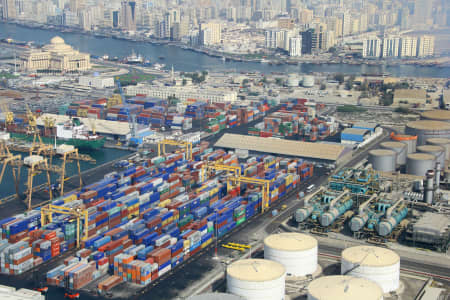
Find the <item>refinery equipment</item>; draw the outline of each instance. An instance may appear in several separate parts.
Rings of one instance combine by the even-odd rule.
[[[385,217],[379,223],[377,227],[377,231],[380,236],[386,237],[392,233],[393,231],[408,214],[408,208],[404,202],[403,199],[399,199],[395,204],[387,209]]]
[[[331,201],[328,207],[328,211],[323,213],[320,218],[320,224],[325,227],[330,226],[338,217],[342,215],[347,211],[351,209],[353,204],[353,200],[347,191]]]
[[[373,230],[384,212],[382,211],[385,209],[385,205],[381,205],[375,202],[378,196],[378,195],[374,194],[366,201],[359,206],[357,215],[353,217],[350,221],[350,228],[352,232],[357,232],[363,229],[367,223],[367,229]]]
[[[406,234],[405,239],[411,243],[415,248],[416,246],[432,248],[445,253],[448,249],[450,244],[450,218],[447,214],[426,212],[418,218],[419,219],[409,224],[406,230]]]
[[[74,219],[76,219],[77,223],[77,233],[76,237],[77,241],[77,247],[80,248],[80,239],[85,241],[88,237],[88,210],[82,210],[78,208],[59,206],[49,204],[49,205],[41,207],[41,227],[43,227],[48,223],[52,223],[53,214],[58,214],[67,215]],[[80,230],[80,222],[83,222],[83,237],[81,237]]]
[[[285,293],[285,284],[286,270],[283,265],[275,261],[260,259],[245,259],[236,261],[229,265],[228,266],[226,271],[227,285],[227,292],[236,295],[241,296],[248,300],[263,300],[284,299]]]
[[[331,190],[340,191],[347,189],[353,194],[369,194],[377,192],[381,189],[380,184],[379,175],[371,169],[366,168],[364,169],[356,169],[346,168],[331,176],[329,180],[329,185],[328,185]]]
[[[286,269],[287,274],[293,276],[304,276],[315,273],[318,267],[318,242],[314,237],[305,234],[292,232],[287,233],[272,234],[264,239],[264,259],[275,261],[283,265]]]
[[[324,276],[314,280],[307,287],[308,292],[307,296],[307,300],[334,300],[338,299],[353,300],[359,300],[363,299],[368,300],[383,300],[383,290],[378,284],[370,280],[346,275],[336,275],[334,276]]]

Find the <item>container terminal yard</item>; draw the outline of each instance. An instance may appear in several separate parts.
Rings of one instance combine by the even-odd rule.
[[[0,277],[0,296],[15,299],[60,299],[64,297],[86,299],[359,299],[438,299],[449,295],[449,198],[450,118],[445,111],[429,111],[400,128],[362,120],[343,121],[332,106],[301,98],[244,100],[230,103],[186,99],[180,93],[178,101],[147,95],[152,89],[142,85],[121,89],[120,81],[115,81],[118,93],[101,99],[74,100],[56,110],[37,111],[35,106],[2,106],[1,135],[2,184],[22,171],[27,174],[25,191],[18,180],[9,181],[18,186],[16,194],[3,199],[1,204]],[[125,157],[95,167],[93,154],[111,147],[130,150]],[[78,166],[82,162],[92,163],[94,167],[83,173]],[[215,90],[209,97],[234,97]],[[67,177],[65,169],[76,170]]]

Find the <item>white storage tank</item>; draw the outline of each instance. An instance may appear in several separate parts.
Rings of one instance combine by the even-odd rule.
[[[407,146],[405,143],[390,141],[386,142],[384,142],[380,144],[381,148],[391,150],[396,152],[397,154],[397,164],[400,165],[404,165],[406,164]]]
[[[367,279],[350,276],[334,275],[336,276],[327,276],[316,279],[309,284],[307,290],[308,288],[307,300],[383,300],[383,291],[376,283]]]
[[[431,169],[434,169],[435,165],[435,156],[431,154],[425,153],[412,153],[407,156],[407,160],[406,173],[412,175],[421,176],[425,176],[426,172]]]
[[[297,233],[282,233],[270,235],[264,239],[264,258],[270,260],[278,262],[284,266],[288,275],[297,276],[305,276],[309,274],[313,274],[317,269],[318,251],[318,245],[317,240],[313,237],[305,234]]]
[[[444,166],[445,162],[445,150],[443,147],[434,145],[423,145],[418,147],[417,148],[417,152],[431,154],[435,156],[437,162],[441,163],[441,166]]]
[[[309,88],[314,86],[315,79],[314,76],[309,75],[305,75],[303,78],[303,79],[302,83],[303,87],[307,87]]]
[[[427,120],[433,120],[437,121],[450,122],[450,111],[446,110],[429,110],[431,111],[426,111],[421,114],[421,118]]]
[[[394,134],[390,136],[392,140],[395,141],[403,143],[407,145],[407,154],[415,153],[416,152],[417,140],[417,136],[408,135],[400,134],[396,135]]]
[[[247,259],[243,260],[238,260],[227,267],[227,292],[236,295],[241,296],[249,300],[280,300],[284,299],[285,293],[285,278],[286,274],[285,267],[281,264],[275,261],[260,259]]]
[[[400,258],[398,254],[391,250],[384,248],[364,245],[347,248],[342,253],[341,270],[341,274],[364,278],[376,282],[382,289],[384,293],[388,293],[397,290],[399,287],[400,271]]]
[[[427,144],[430,145],[440,146],[444,148],[445,152],[445,159],[448,160],[450,159],[450,139],[448,138],[431,138],[427,139]]]
[[[397,154],[395,151],[383,149],[377,149],[369,151],[369,156],[368,160],[372,165],[373,169],[377,171],[391,172],[395,171],[396,167],[397,158]]]
[[[450,123],[446,122],[430,120],[421,120],[417,121],[414,121],[407,124],[405,130],[405,134],[417,136],[417,145],[422,145],[426,144],[426,139],[437,137],[442,138],[442,137],[446,138],[450,138]]]
[[[299,85],[299,81],[300,81],[297,75],[295,74],[289,74],[287,81],[287,86],[290,87],[298,87]]]
[[[224,293],[206,293],[204,294],[194,295],[187,298],[187,300],[245,300],[245,298],[240,296]]]

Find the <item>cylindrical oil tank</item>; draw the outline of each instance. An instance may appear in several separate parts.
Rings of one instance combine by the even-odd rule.
[[[284,266],[287,274],[294,276],[305,276],[309,274],[313,274],[317,269],[318,249],[318,245],[317,240],[313,237],[305,234],[297,233],[282,233],[270,235],[264,239],[264,258],[270,260],[278,262]]]
[[[349,275],[367,279],[375,282],[382,288],[384,293],[388,293],[397,290],[399,286],[400,270],[400,258],[398,254],[391,250],[384,248],[364,245],[347,248],[342,253],[341,270],[341,274]]]
[[[446,110],[433,110],[429,111],[426,111],[421,114],[421,119],[428,120],[433,120],[437,121],[450,122],[450,111]]]
[[[187,300],[245,300],[245,298],[240,296],[235,295],[226,293],[206,293],[204,294],[194,295],[187,298]]]
[[[395,134],[391,135],[391,140],[403,143],[407,145],[407,154],[414,153],[416,152],[417,138],[417,136],[407,135],[402,134],[398,134],[396,135]]]
[[[376,283],[367,279],[350,276],[338,275],[333,276],[326,276],[313,280],[308,286],[307,300],[362,300],[360,299],[369,300],[383,300],[383,291],[380,286]]]
[[[440,146],[444,148],[445,152],[445,159],[448,160],[450,159],[450,138],[430,138],[428,139],[427,140],[427,144],[432,145]]]
[[[397,164],[400,165],[406,165],[407,145],[404,143],[392,141],[387,141],[389,142],[384,142],[380,144],[381,148],[382,148],[394,151],[397,153]]]
[[[287,82],[287,86],[290,87],[298,87],[299,85],[299,81],[300,81],[297,75],[295,74],[290,74],[288,77]]]
[[[419,176],[425,176],[426,172],[430,169],[433,169],[435,165],[435,156],[431,154],[425,153],[413,153],[407,155],[407,159],[406,172],[408,174]]]
[[[227,267],[227,291],[232,294],[244,297],[248,300],[280,300],[284,299],[285,291],[285,281],[286,271],[283,265],[275,261],[260,259],[243,259],[234,262]]]
[[[426,153],[434,155],[436,159],[436,162],[440,162],[442,166],[445,162],[445,150],[442,146],[430,145],[423,145],[417,147],[417,152],[422,153]]]
[[[446,122],[429,120],[421,120],[417,121],[414,121],[407,124],[405,129],[405,133],[409,135],[417,135],[417,145],[422,145],[426,144],[426,140],[430,138],[441,137],[450,138],[450,123]]]
[[[315,80],[314,76],[309,75],[305,75],[303,78],[303,79],[302,83],[303,87],[312,87],[314,86],[314,82]]]
[[[397,155],[395,151],[383,149],[377,149],[369,151],[369,156],[368,160],[372,165],[373,169],[378,171],[391,172],[395,171],[396,167]]]

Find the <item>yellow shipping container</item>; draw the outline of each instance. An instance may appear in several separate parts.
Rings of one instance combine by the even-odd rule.
[[[64,197],[63,202],[64,200],[64,204],[65,203],[71,202],[77,200],[77,198],[76,194],[74,194]]]
[[[190,241],[188,240],[184,240],[183,244],[183,248],[185,249],[189,249],[190,247]]]
[[[170,205],[171,201],[171,199],[167,199],[163,201],[161,201],[158,205],[158,207],[165,207],[169,205]]]
[[[212,243],[212,238],[208,240],[201,244],[201,248],[205,248],[206,247]]]

